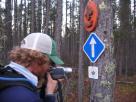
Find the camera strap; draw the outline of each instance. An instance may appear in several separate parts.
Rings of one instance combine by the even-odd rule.
[[[58,81],[58,97],[57,98],[58,102],[63,102],[63,96],[62,89],[62,85],[60,81]]]

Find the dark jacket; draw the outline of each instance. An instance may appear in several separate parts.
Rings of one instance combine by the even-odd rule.
[[[7,88],[1,91],[0,92],[0,102],[55,102],[55,97],[53,95],[49,95],[45,97],[46,98],[42,100],[42,98],[41,100],[38,94],[38,93],[32,91],[25,87],[21,86],[13,86],[8,88]]]
[[[41,99],[39,94],[35,89],[34,87],[31,87],[31,83],[25,82],[25,81],[23,82],[19,80],[17,81],[18,80],[13,81],[15,80],[10,80],[15,78],[19,77],[18,78],[22,77],[20,78],[25,78],[25,77],[18,75],[14,73],[14,75],[10,73],[13,73],[13,71],[9,71],[9,73],[5,72],[7,73],[0,72],[0,102],[55,102],[55,96],[53,95],[47,95],[42,99]],[[32,88],[29,88],[30,87]]]

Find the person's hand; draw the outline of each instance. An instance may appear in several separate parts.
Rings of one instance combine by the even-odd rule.
[[[55,91],[57,87],[57,80],[53,80],[50,74],[48,72],[47,74],[47,81],[48,79],[47,83],[46,94],[54,94]]]

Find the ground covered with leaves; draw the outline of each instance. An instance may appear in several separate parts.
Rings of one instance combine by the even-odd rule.
[[[115,94],[115,102],[136,102],[136,76],[127,77],[127,79],[124,78],[126,77],[121,76],[123,77],[118,77],[117,80]]]
[[[114,102],[136,102],[136,76],[127,77],[127,81],[124,76],[120,77],[117,77],[115,91],[114,97],[115,95]],[[78,82],[77,78],[78,78],[76,74],[75,74],[70,81],[69,85],[70,84],[68,91],[67,98],[65,101],[66,102],[78,102],[78,88],[77,84],[78,84],[77,80]],[[84,82],[84,84],[85,88],[84,86],[83,98],[83,102],[89,102],[90,92],[90,81],[89,79],[85,79]]]

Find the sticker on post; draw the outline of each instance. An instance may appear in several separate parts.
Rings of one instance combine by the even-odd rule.
[[[94,66],[89,66],[88,69],[88,74],[89,78],[96,79],[98,79],[98,67]]]

